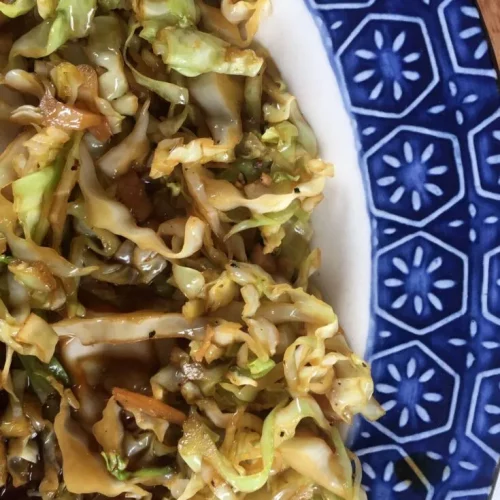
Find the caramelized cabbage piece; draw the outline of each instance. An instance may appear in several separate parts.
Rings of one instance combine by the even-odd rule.
[[[75,494],[98,493],[108,497],[114,497],[126,493],[140,498],[146,495],[145,491],[135,485],[118,480],[108,473],[104,459],[89,448],[88,437],[79,426],[71,417],[69,406],[62,400],[61,409],[55,419],[54,426],[55,432],[62,456],[63,469],[63,478],[68,491]]]
[[[0,417],[0,487],[7,498],[26,494],[46,500],[87,500],[101,498],[224,500],[364,500],[359,459],[342,443],[338,426],[351,423],[358,415],[374,421],[385,413],[375,400],[370,367],[350,348],[339,319],[310,278],[321,268],[321,250],[312,247],[311,217],[335,168],[319,158],[315,135],[265,49],[253,42],[260,20],[270,12],[270,0],[16,0],[0,3],[2,59],[0,117],[12,140],[0,155],[0,390],[4,403]]]

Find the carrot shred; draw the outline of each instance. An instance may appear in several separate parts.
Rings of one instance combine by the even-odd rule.
[[[131,409],[138,410],[152,417],[159,418],[180,425],[184,423],[187,417],[184,413],[176,409],[165,403],[154,398],[120,388],[114,387],[112,393],[118,403],[126,410]]]

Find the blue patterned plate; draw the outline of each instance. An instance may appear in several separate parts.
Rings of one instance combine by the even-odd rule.
[[[378,423],[358,422],[351,434],[351,444],[363,461],[364,483],[370,499],[486,499],[492,492],[500,450],[500,92],[479,12],[472,0],[306,0],[314,25],[298,0],[274,0],[278,17],[285,16],[291,26],[300,17],[303,26],[290,37],[287,25],[264,27],[264,41],[269,44],[319,137],[326,158],[336,160],[338,177],[330,187],[318,221],[320,246],[327,249],[322,280],[354,345],[371,360],[377,397],[388,413]],[[317,43],[316,34],[320,32],[324,48]]]

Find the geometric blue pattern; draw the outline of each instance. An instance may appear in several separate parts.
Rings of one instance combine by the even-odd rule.
[[[402,125],[398,127],[369,150],[364,157],[370,185],[370,195],[373,214],[419,227],[424,226],[454,205],[459,200],[464,197],[465,190],[460,145],[456,136],[429,129]]]
[[[462,253],[424,232],[418,232],[388,246],[376,253],[374,272],[377,276],[379,285],[374,291],[375,312],[392,323],[416,335],[424,335],[437,330],[466,313],[467,307],[468,257]]]
[[[486,500],[490,494],[500,453],[500,93],[488,45],[475,0],[305,0],[320,30],[355,130],[372,229],[372,321],[367,356],[371,361],[377,397],[388,413],[375,424],[358,419],[351,433],[351,446],[357,451],[363,466],[363,483],[370,499],[459,499]]]

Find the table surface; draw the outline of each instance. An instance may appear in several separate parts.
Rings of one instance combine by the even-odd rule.
[[[500,0],[476,0],[481,10],[483,18],[492,42],[498,65],[500,68]]]

